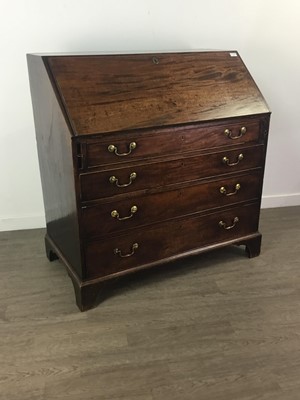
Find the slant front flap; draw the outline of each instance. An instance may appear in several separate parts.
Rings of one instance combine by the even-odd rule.
[[[52,56],[46,57],[75,134],[88,134],[186,123],[270,112],[255,83],[236,52],[194,52],[192,53],[169,53],[126,55]]]

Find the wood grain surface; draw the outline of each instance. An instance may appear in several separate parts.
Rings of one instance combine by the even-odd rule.
[[[41,179],[42,183],[47,230],[59,248],[63,251],[66,258],[73,266],[79,276],[82,276],[79,228],[78,223],[73,158],[73,148],[74,144],[71,140],[71,133],[67,122],[60,108],[59,100],[56,97],[41,58],[29,55],[27,57],[35,125]]]
[[[132,231],[119,236],[108,237],[86,243],[85,249],[87,278],[95,278],[133,269],[159,261],[163,263],[174,257],[183,257],[202,248],[228,242],[228,241],[256,234],[258,229],[258,225],[260,202],[252,204],[246,204],[205,215],[196,215],[175,219]],[[132,247],[135,242],[139,246],[129,258],[123,256],[132,252]],[[224,221],[227,227],[232,227],[232,229],[225,229],[219,226],[219,221]],[[114,254],[114,249],[119,249],[120,254]],[[234,222],[234,218],[238,218],[238,222]]]
[[[139,130],[124,132],[116,134],[105,134],[100,137],[96,136],[89,136],[86,140],[86,159],[87,168],[94,168],[102,165],[134,161],[139,159],[146,160],[150,158],[161,157],[194,152],[217,148],[235,147],[250,144],[262,143],[264,138],[264,130],[262,129],[262,122],[267,117],[239,118],[237,122],[235,119],[223,120],[217,122],[185,125],[171,128],[167,127],[160,129],[154,128],[146,130]],[[110,144],[117,147],[118,153],[127,153],[131,142],[136,143],[136,148],[131,151],[130,155],[121,157],[112,152],[107,151]],[[233,138],[225,134],[225,129],[230,130],[230,134]],[[246,128],[246,133],[241,134],[241,128]]]
[[[226,206],[260,198],[262,182],[262,173],[261,168],[253,171],[229,177],[227,175],[211,181],[174,190],[142,195],[134,194],[132,198],[110,199],[104,199],[107,201],[102,203],[82,207],[82,225],[83,231],[88,239],[94,236],[106,236],[111,233],[119,232],[132,229],[139,226],[150,225],[157,222],[206,210]],[[111,212],[115,209],[119,214],[119,218],[123,218],[132,215],[132,217],[125,220],[120,220],[112,217]],[[131,212],[132,205],[137,207],[137,212],[133,214]],[[226,189],[226,194],[219,193],[222,187]],[[240,185],[240,189],[236,190],[236,184]]]
[[[300,246],[300,207],[278,209],[262,210],[260,229],[264,237],[261,256],[253,259],[244,258],[243,249],[238,247],[226,248],[171,264],[163,269],[147,271],[122,280],[108,299],[100,307],[80,314],[74,302],[73,287],[60,260],[49,264],[44,255],[44,229],[0,233],[0,400],[7,400],[200,400],[299,400],[300,377],[300,291],[299,258]]]
[[[200,182],[201,179],[215,177],[256,168],[263,167],[265,151],[265,147],[262,144],[249,147],[242,147],[232,150],[224,150],[216,152],[187,157],[182,157],[165,161],[156,162],[131,163],[130,166],[119,167],[115,167],[97,172],[84,173],[79,175],[81,194],[81,201],[86,201],[100,199],[107,197],[116,197],[123,194],[138,191],[142,191],[147,192],[151,189],[161,189],[166,190],[171,189],[171,185],[180,185],[186,182]],[[118,180],[118,185],[129,185],[124,187],[119,187],[114,183],[110,182],[110,176],[115,176]],[[132,173],[136,173],[136,178],[130,182],[130,177]],[[228,158],[229,165],[223,162],[224,157]],[[239,154],[242,154],[243,158],[239,161]]]
[[[270,113],[260,92],[237,52],[211,51],[185,53],[70,56],[28,55],[28,63],[47,222],[46,251],[49,260],[54,261],[58,257],[66,266],[75,288],[76,300],[81,311],[96,305],[96,295],[102,295],[102,282],[135,271],[226,245],[244,244],[250,257],[258,256],[262,237],[258,231],[259,209]],[[152,203],[158,211],[152,221],[146,213],[140,230],[138,224],[130,224],[130,232],[113,231],[109,233],[89,219],[85,218],[85,207],[117,202],[158,193],[165,197],[163,202],[159,196],[152,198]],[[227,190],[234,194],[235,183],[229,180],[243,174],[260,173],[261,179],[243,181],[244,201],[221,203],[219,186],[211,197],[211,187],[204,184],[223,178]],[[166,216],[161,212],[171,204],[179,207]],[[203,189],[193,194],[185,189],[197,185]],[[202,203],[194,200],[203,197]],[[178,194],[182,200],[176,202]]]
[[[186,123],[231,117],[268,113],[268,107],[237,52],[217,51],[209,52],[121,55],[112,55],[43,57],[51,70],[58,89],[62,95],[65,108],[69,116],[75,135],[117,131],[130,129]]]

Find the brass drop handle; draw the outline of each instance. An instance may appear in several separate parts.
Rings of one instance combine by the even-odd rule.
[[[240,190],[241,186],[238,182],[235,186],[235,191],[228,193],[227,194],[227,190],[223,185],[219,190],[222,195],[223,194],[227,196],[231,196],[237,194],[238,191]]]
[[[118,257],[124,258],[129,257],[135,254],[135,250],[137,250],[139,246],[138,243],[134,243],[132,246],[132,251],[130,253],[126,254],[122,254],[122,251],[117,248],[116,248],[113,250],[114,254],[120,256]]]
[[[111,153],[113,153],[118,156],[123,157],[121,156],[126,156],[130,154],[131,154],[132,150],[134,150],[137,146],[136,142],[131,142],[129,145],[129,151],[124,153],[119,153],[118,150],[117,146],[116,146],[112,144],[108,146],[108,151]]]
[[[227,225],[223,220],[219,221],[219,227],[226,229],[224,230],[229,230],[235,227],[238,222],[239,222],[239,218],[237,217],[236,216],[233,220],[233,224],[229,226],[227,226]]]
[[[242,137],[247,131],[247,128],[243,126],[243,127],[240,128],[240,131],[238,135],[234,136],[232,135],[232,131],[230,129],[226,129],[224,130],[224,134],[229,138],[235,140],[233,139],[238,139]]]
[[[133,216],[138,210],[137,206],[133,205],[135,206],[132,206],[130,210],[131,214],[129,216],[121,217],[120,217],[118,212],[117,210],[113,210],[111,213],[111,217],[116,218],[120,221],[126,220],[132,218]]]
[[[136,179],[137,175],[135,172],[130,173],[129,182],[124,184],[120,184],[118,178],[114,176],[112,176],[109,178],[109,182],[112,184],[114,184],[118,187],[121,188],[126,187],[132,184],[132,182]]]
[[[229,166],[234,166],[238,164],[241,160],[243,160],[244,157],[242,153],[238,155],[237,160],[236,162],[230,162],[230,161],[227,156],[223,157],[222,161],[223,163],[228,165]]]

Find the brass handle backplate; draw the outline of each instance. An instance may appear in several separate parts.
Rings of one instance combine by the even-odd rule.
[[[120,221],[126,220],[132,218],[133,216],[138,210],[137,206],[133,205],[135,206],[132,206],[130,210],[131,214],[129,216],[121,217],[119,216],[119,212],[117,210],[113,210],[111,213],[111,217],[116,218]]]
[[[238,191],[240,190],[241,186],[238,182],[235,186],[235,191],[228,193],[227,194],[227,190],[223,185],[219,190],[222,195],[223,194],[227,196],[231,196],[237,194]]]
[[[235,140],[233,139],[238,139],[242,137],[247,131],[247,128],[243,126],[244,127],[241,127],[238,135],[234,136],[232,135],[232,131],[230,129],[226,129],[224,130],[224,134],[229,138]]]
[[[222,162],[227,165],[230,166],[234,166],[238,164],[241,160],[243,160],[244,157],[242,153],[238,155],[237,160],[236,162],[230,162],[229,158],[225,156],[224,158],[223,156]]]
[[[228,226],[227,225],[223,220],[219,221],[219,227],[226,229],[224,230],[229,230],[235,227],[238,222],[239,222],[239,218],[237,217],[236,216],[233,220],[233,221],[232,225]]]
[[[132,184],[132,182],[136,179],[137,175],[135,172],[130,173],[129,182],[124,184],[120,184],[118,178],[114,176],[110,176],[109,181],[111,184],[115,184],[117,187],[121,188],[126,187]]]
[[[114,153],[116,155],[120,157],[129,155],[130,153],[131,155],[132,150],[134,150],[137,146],[136,142],[131,142],[129,145],[129,151],[124,153],[119,153],[118,150],[117,146],[116,146],[112,144],[108,146],[108,150],[110,153]]]
[[[122,258],[130,257],[130,256],[134,255],[135,251],[136,250],[137,250],[139,246],[138,243],[135,243],[133,244],[131,249],[132,249],[130,253],[124,254],[122,254],[122,251],[117,248],[116,247],[113,251],[115,255],[117,255]]]

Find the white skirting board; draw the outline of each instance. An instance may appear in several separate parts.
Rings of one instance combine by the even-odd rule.
[[[0,216],[0,232],[3,231],[7,231],[20,230],[31,229],[42,228],[46,227],[45,215],[27,215],[23,216]]]
[[[294,194],[283,194],[279,195],[263,196],[262,198],[262,202],[261,207],[264,208],[288,207],[293,206],[299,206],[300,204],[300,193],[296,193]]]
[[[0,216],[0,231],[5,231],[20,230],[42,228],[46,227],[45,216],[43,215],[27,215],[25,216]],[[295,194],[283,195],[279,195],[263,196],[262,201],[262,208],[274,208],[279,207],[300,206],[300,193]]]

